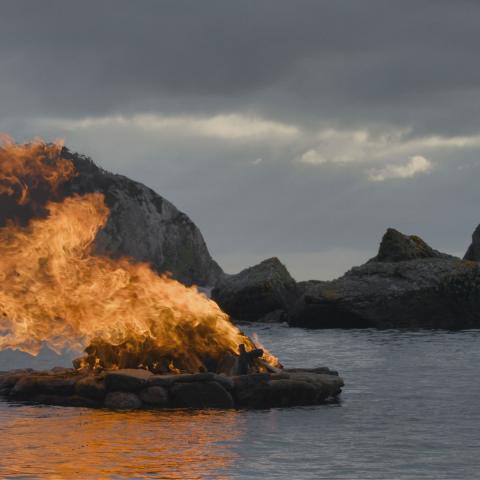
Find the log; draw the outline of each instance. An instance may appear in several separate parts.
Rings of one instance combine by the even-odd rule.
[[[263,349],[254,349],[248,352],[247,352],[244,344],[239,344],[239,353],[240,351],[238,366],[238,375],[245,375],[251,373],[251,369],[256,373],[255,365],[255,361],[260,358],[263,354]]]
[[[275,367],[274,367],[267,362],[261,358],[259,358],[256,360],[257,364],[259,364],[267,370],[267,372],[274,373],[282,373],[283,371],[282,369]]]

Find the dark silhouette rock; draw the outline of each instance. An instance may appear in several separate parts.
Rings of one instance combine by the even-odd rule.
[[[18,380],[13,387],[9,392],[10,396],[14,398],[22,399],[31,397],[36,394],[39,393],[38,384],[35,376],[26,376],[19,379]]]
[[[278,380],[273,380],[267,383],[261,383],[253,388],[244,389],[238,392],[237,397],[238,404],[243,407],[250,408],[264,408],[309,405],[313,405],[317,397],[317,389],[311,384],[306,382],[287,379],[280,379]]]
[[[146,370],[138,369],[123,369],[109,372],[105,375],[105,385],[108,391],[137,391],[147,386],[149,380],[153,375],[152,373]]]
[[[197,409],[206,408],[216,408],[225,409],[234,407],[234,403],[231,394],[217,382],[189,382],[185,383],[176,383],[171,390],[172,403],[175,408],[193,408]]]
[[[234,386],[234,383],[231,377],[228,376],[223,374],[215,374],[213,380],[214,381],[219,384],[227,390],[229,391],[233,390]]]
[[[159,408],[168,406],[168,393],[166,389],[160,386],[152,386],[145,389],[140,392],[139,396],[143,403],[152,406]]]
[[[274,311],[277,319],[283,318],[278,311],[287,310],[297,296],[297,288],[296,283],[282,263],[276,258],[270,258],[257,265],[246,269],[235,275],[226,276],[222,278],[212,292],[212,297],[220,306],[224,310],[236,320],[242,320],[255,321]]]
[[[216,375],[211,372],[200,372],[202,373],[186,374],[174,374],[152,375],[148,380],[149,385],[153,385],[165,387],[169,387],[176,383],[200,382],[211,381],[215,379]]]
[[[142,402],[138,396],[134,393],[128,392],[114,391],[116,392],[110,392],[105,396],[104,406],[107,408],[117,410],[133,410],[138,409],[142,407]]]
[[[18,381],[25,376],[27,376],[29,372],[22,372],[24,373],[18,372],[4,372],[0,377],[0,395],[9,394]]]
[[[327,282],[305,282],[300,286],[301,296],[287,314],[289,325],[312,328],[363,328],[367,327],[390,328],[468,328],[480,325],[480,271],[477,263],[469,262],[434,250],[417,237],[408,237],[390,229],[382,241],[378,256],[361,266],[353,268],[340,278]]]
[[[467,251],[464,257],[465,260],[480,262],[480,224],[475,230],[472,235],[472,242]]]
[[[79,396],[97,400],[101,400],[105,397],[106,393],[106,389],[105,384],[103,380],[93,376],[88,376],[77,381],[75,385],[75,391]]]
[[[10,396],[21,399],[26,398],[30,398],[36,394],[50,394],[62,396],[67,396],[75,394],[75,384],[78,379],[74,377],[65,377],[49,375],[32,375],[34,374],[22,377],[18,380],[10,391]]]
[[[262,374],[234,377],[235,387],[234,393],[237,405],[248,408],[264,408],[309,405],[326,403],[339,395],[344,384],[342,378],[337,375],[323,373],[329,369],[321,368],[321,369],[296,369],[277,374]],[[318,370],[322,373],[317,373]]]

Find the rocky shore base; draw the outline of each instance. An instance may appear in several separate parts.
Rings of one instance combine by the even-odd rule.
[[[239,408],[265,408],[323,404],[335,401],[344,383],[338,373],[323,367],[312,369],[286,369],[280,373],[259,373],[229,377],[212,373],[155,375],[146,370],[130,369],[105,372],[95,374],[57,367],[49,371],[19,370],[0,373],[0,395],[8,401],[54,405],[113,409],[118,410],[179,408],[201,409],[210,408],[224,409]]]

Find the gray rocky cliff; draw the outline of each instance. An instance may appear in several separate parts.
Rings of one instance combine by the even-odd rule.
[[[126,177],[108,172],[98,167],[88,158],[70,152],[64,148],[63,156],[73,161],[79,174],[63,186],[65,195],[79,193],[100,192],[104,194],[106,203],[110,210],[110,215],[106,225],[98,234],[96,240],[96,253],[108,255],[112,257],[127,256],[139,261],[149,262],[158,273],[171,272],[174,278],[188,285],[213,286],[224,273],[210,255],[201,232],[187,215],[178,210],[174,205],[147,187]]]

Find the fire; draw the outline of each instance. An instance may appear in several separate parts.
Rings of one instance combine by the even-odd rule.
[[[35,199],[36,189],[48,186],[50,197],[56,200],[44,203],[45,218],[32,217],[26,225],[8,220],[0,230],[0,349],[14,348],[36,355],[45,344],[55,351],[86,349],[91,364],[93,358],[97,366],[111,368],[130,365],[132,361],[151,369],[194,372],[208,369],[208,362],[219,363],[227,355],[238,355],[240,343],[250,350],[256,349],[255,343],[239,331],[218,305],[192,287],[187,287],[166,275],[158,275],[145,263],[136,263],[127,258],[113,259],[93,255],[92,250],[97,232],[104,226],[109,214],[102,194],[96,193],[59,199],[55,195],[60,185],[76,174],[73,164],[61,157],[61,144],[48,145],[38,140],[30,144],[20,145],[5,138],[0,148],[0,195],[15,200],[16,205],[27,205]],[[274,365],[279,363],[266,350],[262,359]]]
[[[19,207],[37,203],[39,195],[48,195],[54,199],[59,186],[75,174],[75,169],[73,163],[60,157],[60,153],[64,142],[58,141],[52,144],[47,144],[36,137],[28,146],[17,144],[8,136],[0,134],[0,195],[4,197],[3,200],[12,199]]]

